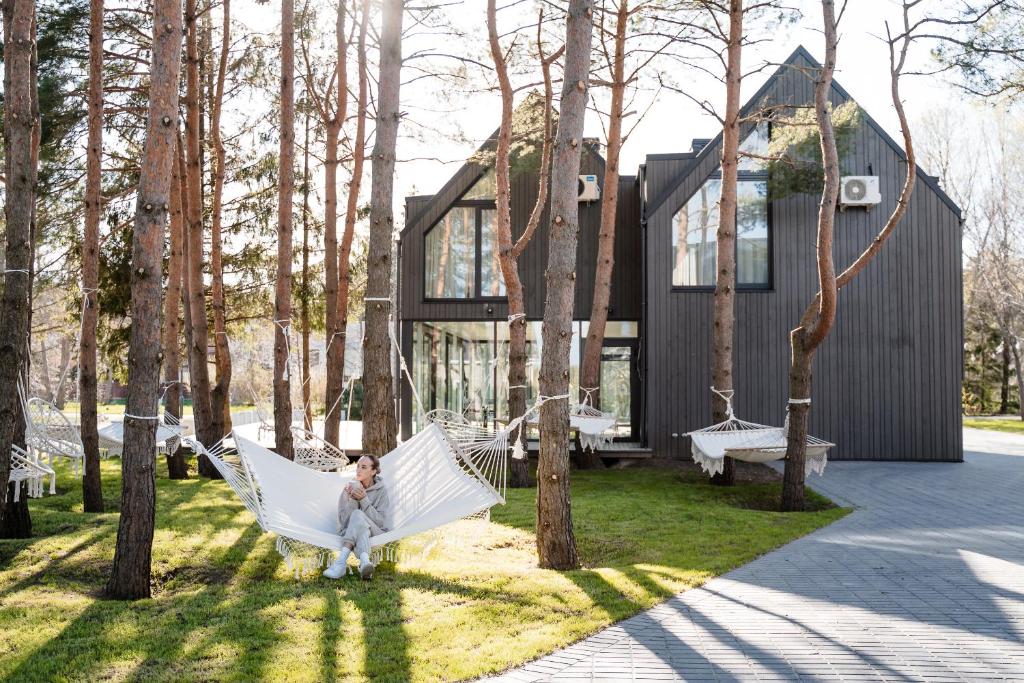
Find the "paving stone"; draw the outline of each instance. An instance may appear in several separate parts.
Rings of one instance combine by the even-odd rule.
[[[965,463],[830,462],[824,478],[812,477],[809,483],[823,493],[856,509],[837,523],[795,541],[697,589],[690,590],[568,648],[491,680],[506,681],[685,680],[689,681],[766,680],[930,681],[1024,680],[1024,488],[1024,441],[1013,435],[965,430]]]

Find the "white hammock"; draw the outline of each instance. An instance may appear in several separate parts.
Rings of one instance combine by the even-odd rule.
[[[27,482],[27,492],[29,497],[36,498],[41,497],[44,492],[43,483],[45,479],[50,478],[49,494],[56,494],[56,473],[52,468],[42,463],[19,446],[12,444],[11,457],[11,467],[9,475],[9,481],[14,484],[13,502],[19,502],[20,496],[21,482]]]
[[[107,457],[119,457],[123,456],[124,440],[124,422],[111,422],[97,430],[99,441],[99,447],[105,452]],[[161,452],[175,452],[180,441],[182,431],[180,426],[173,426],[157,423],[156,440],[157,450],[155,455]]]
[[[585,397],[581,403],[570,406],[570,428],[578,431],[582,449],[595,452],[611,444],[614,438],[614,429],[618,422],[614,414],[603,412],[591,405],[591,393],[596,389],[582,389],[585,393]],[[539,421],[539,410],[535,408],[527,413],[527,422],[532,425],[537,425]]]
[[[604,412],[594,407],[591,402],[593,393],[597,388],[581,388],[585,395],[583,401],[570,408],[570,426],[577,429],[580,437],[580,443],[583,450],[590,450],[594,452],[611,444],[614,438],[614,429],[618,421],[614,414]]]
[[[687,433],[692,443],[692,455],[694,462],[710,475],[719,474],[723,471],[725,456],[746,462],[763,463],[783,459],[786,455],[788,423],[783,427],[773,427],[744,421],[735,417],[732,406],[733,391],[720,392],[711,389],[727,402],[727,419],[714,425]],[[806,443],[805,472],[823,475],[827,462],[827,451],[835,445],[808,434]]]
[[[425,428],[381,459],[381,473],[390,495],[389,531],[370,538],[375,556],[393,558],[395,541],[482,513],[496,504],[504,504],[504,477],[509,428],[484,439],[478,428],[470,426],[468,430],[447,421],[448,414],[433,414]],[[320,472],[283,458],[254,442],[235,435],[236,456],[218,448],[201,449],[252,513],[262,528],[278,536],[277,548],[297,574],[323,565],[333,551],[341,550],[341,538],[337,531],[337,499],[345,484],[354,478],[354,472]],[[501,475],[492,481],[486,474]]]

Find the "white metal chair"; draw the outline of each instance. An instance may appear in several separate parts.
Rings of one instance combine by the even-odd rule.
[[[32,398],[25,401],[23,396],[23,404],[26,423],[26,442],[30,449],[34,449],[37,453],[46,455],[51,466],[55,458],[63,457],[71,461],[75,474],[84,474],[84,449],[79,431],[60,410],[53,405],[39,398]]]
[[[36,498],[41,497],[44,492],[43,483],[45,479],[50,478],[49,494],[56,494],[56,473],[52,468],[40,462],[36,456],[12,443],[11,458],[11,467],[9,477],[9,481],[14,484],[13,502],[19,502],[20,496],[21,482],[27,482],[27,490],[29,497]]]

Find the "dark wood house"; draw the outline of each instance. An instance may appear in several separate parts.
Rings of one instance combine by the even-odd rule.
[[[869,269],[840,293],[837,325],[816,358],[811,432],[836,443],[835,459],[961,460],[962,295],[960,211],[932,178],[921,171],[906,217]],[[694,140],[688,153],[649,154],[636,175],[621,177],[613,286],[601,373],[602,409],[619,415],[618,439],[661,456],[689,457],[688,431],[710,423],[711,331],[720,139]],[[495,254],[493,174],[484,164],[469,162],[433,196],[408,198],[399,249],[398,321],[402,350],[425,408],[447,408],[484,422],[507,418],[507,306]],[[751,421],[781,425],[787,400],[788,334],[816,290],[815,242],[818,195],[798,192],[775,200],[767,192],[767,173],[755,163],[741,162],[734,383],[738,416]],[[842,163],[844,176],[877,177],[878,201],[837,212],[834,251],[838,268],[850,263],[870,241],[895,205],[905,174],[905,153],[865,111],[852,135]],[[590,309],[599,225],[599,201],[581,201],[571,378],[575,390]],[[536,397],[547,253],[546,216],[520,261],[530,332],[529,391]],[[813,83],[806,70],[819,65],[800,47],[748,102],[747,113],[769,105],[803,106],[813,101]],[[512,179],[512,232],[521,231],[538,193],[535,173],[519,173]],[[595,141],[584,146],[580,173],[603,179],[603,161]],[[407,436],[419,420],[407,382],[400,392],[401,428]],[[771,125],[763,122],[744,131],[744,148],[755,152],[771,135]],[[836,106],[852,98],[836,82],[831,98]]]

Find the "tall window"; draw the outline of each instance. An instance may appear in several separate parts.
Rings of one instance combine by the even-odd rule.
[[[762,123],[741,142],[740,150],[754,156],[740,157],[737,191],[736,244],[737,287],[764,288],[770,286],[770,230],[768,212],[767,175],[756,155],[763,154],[768,142],[767,125]],[[707,288],[716,285],[717,241],[721,187],[721,174],[717,172],[709,178],[674,216],[672,222],[673,286]]]
[[[425,298],[450,299],[505,297],[505,288],[500,269],[495,221],[493,172],[488,172],[427,233],[425,243]]]

